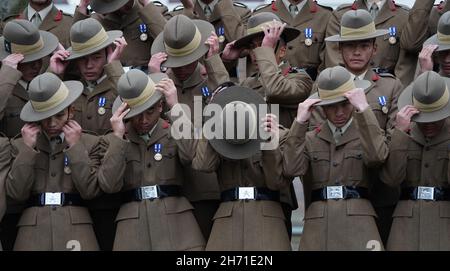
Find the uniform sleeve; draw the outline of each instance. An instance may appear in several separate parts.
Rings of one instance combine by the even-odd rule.
[[[215,172],[219,167],[221,160],[219,154],[212,148],[207,139],[203,138],[198,141],[197,147],[194,158],[192,162],[192,168],[196,170],[207,172]]]
[[[10,146],[9,142],[7,138],[1,138],[0,149],[0,221],[4,214],[6,209],[6,200],[5,183],[8,172],[10,168],[11,157],[10,154]]]
[[[84,15],[84,14],[80,12],[79,7],[80,6],[76,6],[76,8],[74,14],[73,21],[72,25],[79,21],[89,18],[91,17],[87,15]]]
[[[13,68],[6,65],[2,65],[0,69],[0,95],[1,99],[0,100],[0,119],[3,119],[8,100],[12,93],[15,87],[22,76],[21,72]]]
[[[164,30],[165,22],[166,24],[166,19],[161,12],[160,9],[151,2],[150,2],[138,12],[141,19],[148,27],[149,32],[151,37],[154,39]]]
[[[386,130],[395,128],[395,122],[396,116],[398,112],[398,106],[397,104],[399,96],[403,90],[403,85],[399,79],[395,79],[393,94],[390,109],[388,113],[388,119],[386,127]]]
[[[114,89],[116,88],[117,84],[118,81],[120,77],[124,72],[121,62],[118,60],[116,60],[112,62],[105,65],[104,68],[106,74],[108,79],[112,84]]]
[[[18,201],[24,201],[29,198],[33,186],[34,180],[34,167],[38,151],[32,149],[25,144],[22,139],[18,139],[14,141],[13,140],[11,148],[12,162],[11,169],[7,177],[6,182],[6,192],[9,197]]]
[[[339,52],[338,42],[326,42],[325,50],[324,55],[324,65],[320,68],[323,69],[339,65],[339,63],[343,62],[341,56]],[[327,37],[339,34],[340,23],[340,19],[338,17],[339,12],[338,11],[334,11],[330,17],[330,18],[327,25],[326,36]]]
[[[288,186],[292,179],[286,178],[283,174],[283,162],[282,149],[281,144],[287,139],[288,131],[287,129],[280,127],[279,140],[279,144],[276,148],[269,150],[262,150],[262,160],[261,164],[268,188],[274,190],[279,190]]]
[[[306,154],[306,135],[308,127],[308,123],[300,124],[295,120],[292,125],[286,139],[281,146],[283,157],[282,167],[283,169],[283,173],[286,177],[290,178],[298,176],[305,175],[309,167],[309,160]]]
[[[266,91],[265,95],[268,102],[272,103],[291,104],[297,104],[305,100],[309,96],[313,83],[310,77],[304,72],[295,73],[284,76],[279,70],[275,57],[275,55],[272,48],[263,46],[257,48],[254,50],[258,67],[260,72],[260,80]]]
[[[428,24],[423,22],[428,22],[430,15],[432,9],[434,5],[435,0],[423,0],[419,1],[415,1],[413,7],[409,12],[407,24],[403,28],[402,33],[400,39],[400,44],[401,48],[413,53],[418,53],[421,49],[424,42],[430,35],[428,28]]]
[[[389,156],[385,162],[381,170],[380,175],[380,179],[385,183],[392,186],[397,186],[403,182],[406,178],[407,158],[407,154],[408,144],[411,140],[409,136],[404,132],[398,129],[394,129],[392,133],[391,138],[389,142]]]
[[[389,152],[386,137],[383,130],[379,126],[377,119],[370,107],[362,112],[355,112],[354,115],[355,120],[358,126],[358,130],[360,134],[360,140],[363,152],[363,156],[366,166],[371,167],[375,167],[380,165],[387,159]]]
[[[218,8],[220,13],[221,19],[224,25],[225,31],[225,36],[228,41],[233,41],[238,39],[245,34],[246,25],[247,21],[251,14],[250,9],[241,17],[236,10],[233,5],[233,0],[223,0],[218,2],[216,8]]]
[[[225,82],[230,81],[230,78],[228,73],[219,55],[220,54],[216,54],[204,60],[205,68],[207,72],[208,76],[208,86],[209,86],[213,89],[217,88],[219,85]]]

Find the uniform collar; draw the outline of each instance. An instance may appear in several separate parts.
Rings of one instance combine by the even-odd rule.
[[[356,80],[364,80],[366,75],[368,71],[367,69],[366,71],[365,71],[361,74],[360,75],[356,75],[352,73],[352,75],[355,81]]]
[[[304,0],[300,2],[296,5],[298,9],[298,13],[297,14],[301,12],[303,7],[305,6],[308,0]],[[289,1],[290,0],[282,0],[283,3],[287,10],[290,11],[290,8],[289,8],[291,4]]]
[[[146,142],[148,142],[150,139],[153,133],[157,127],[157,122],[153,127],[148,133],[141,135],[139,136]]]
[[[427,146],[431,146],[439,144],[445,141],[450,140],[450,120],[448,119],[447,119],[444,124],[440,133],[439,134],[432,138],[425,138],[419,128],[416,122],[412,126],[410,134],[411,134],[411,138],[418,143],[424,146],[427,145]]]
[[[26,91],[28,90],[29,82],[27,82],[22,79],[21,78],[18,82],[20,86],[21,85]]]
[[[211,14],[214,10],[215,5],[219,2],[219,0],[215,0],[213,1],[209,4],[208,5],[210,7],[211,11]],[[204,10],[206,5],[203,1],[199,0],[198,1],[198,2],[200,6],[202,9],[203,10]]]
[[[51,11],[54,5],[53,3],[51,4],[45,8],[38,12],[35,10],[29,5],[28,4],[27,11],[27,17],[30,22],[32,18],[35,13],[39,13],[40,16],[42,21],[44,20]]]
[[[338,128],[332,123],[327,119],[327,123],[332,133],[333,137],[336,141],[337,144],[338,142],[337,138],[338,139],[339,139],[344,136],[345,133],[348,129],[352,123],[353,119],[353,117],[349,118],[351,119],[343,126],[344,127]]]
[[[370,11],[371,8],[374,3],[375,3],[379,6],[378,7],[380,11],[386,2],[386,0],[382,0],[378,1],[374,0],[366,0],[365,3],[367,7],[368,10]]]

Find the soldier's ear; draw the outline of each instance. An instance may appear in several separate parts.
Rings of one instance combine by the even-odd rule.
[[[75,107],[72,105],[68,107],[68,119],[70,120],[74,118],[74,115]]]

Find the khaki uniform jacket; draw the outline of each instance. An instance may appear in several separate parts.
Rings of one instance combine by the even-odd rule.
[[[98,137],[83,133],[79,142],[69,148],[66,142],[56,145],[55,151],[51,149],[48,137],[41,133],[38,137],[35,149],[29,148],[20,137],[11,141],[13,162],[6,181],[6,194],[14,200],[25,201],[34,194],[49,192],[59,192],[80,194],[83,199],[92,199],[101,193],[96,177],[96,173],[99,166],[99,153],[96,148],[98,144]],[[99,250],[92,226],[92,221],[87,208],[78,206],[45,206],[43,207],[30,207],[24,210],[18,224],[18,234],[14,246],[14,250],[41,250],[45,251],[56,250],[67,250],[67,242],[71,240],[79,240],[82,250]],[[64,173],[64,155],[68,156],[71,174]]]
[[[209,100],[209,97],[202,96],[202,87],[208,87],[210,94],[211,95],[215,88],[222,83],[227,81],[228,77],[228,74],[218,54],[211,57],[212,58],[205,59],[205,65],[207,76],[201,74],[201,64],[198,65],[197,68],[190,78],[182,82],[175,77],[169,70],[168,75],[174,82],[178,92],[178,99],[180,104],[188,105],[191,112],[191,120],[194,124],[194,128],[202,124],[201,112],[195,120],[194,115],[194,100],[197,99],[205,106]],[[183,188],[184,190],[184,194],[190,201],[213,200],[219,199],[219,189],[216,174],[214,173],[207,173],[194,170],[189,166],[184,167],[185,183]]]
[[[2,97],[0,100],[0,131],[5,134],[8,138],[12,138],[18,134],[19,134],[24,123],[20,118],[20,112],[28,100],[28,92],[18,83],[22,76],[21,72],[6,65],[2,65],[0,69],[0,96]]]
[[[396,36],[397,41],[393,46],[389,42],[389,34],[377,38],[377,53],[373,60],[373,67],[380,67],[387,70],[391,73],[395,74],[405,85],[409,84],[408,80],[412,80],[415,71],[417,59],[417,52],[409,53],[400,47],[400,38],[408,20],[408,10],[402,6],[394,4],[392,0],[387,0],[375,19],[375,24],[377,29],[387,29],[395,25],[397,31]],[[356,9],[363,9],[368,10],[364,0],[358,0],[353,4],[344,4],[337,8],[332,14],[327,26],[327,37],[332,35],[339,34],[341,16],[353,7]],[[325,49],[325,68],[344,64],[338,48],[338,42],[328,42]]]
[[[2,218],[6,211],[6,201],[5,182],[8,172],[9,172],[11,159],[10,158],[10,144],[8,138],[5,137],[1,137],[0,140],[0,222]],[[0,251],[2,250],[2,246],[0,242]]]
[[[151,56],[151,47],[154,40],[159,33],[163,30],[166,20],[163,16],[163,13],[168,9],[163,6],[156,6],[155,4],[151,3],[144,7],[136,0],[131,12],[123,17],[123,18],[112,13],[104,16],[97,13],[90,15],[102,24],[106,31],[115,30],[119,30],[123,31],[123,36],[126,40],[128,44],[123,53],[121,59],[123,66],[144,66],[146,69]],[[141,41],[140,37],[141,33],[139,27],[142,23],[147,25],[148,39],[145,41]],[[74,23],[90,17],[80,13],[78,6],[74,15]]]
[[[139,137],[133,128],[128,125],[127,140],[121,140],[112,133],[104,136],[103,140],[107,150],[99,174],[99,182],[102,189],[108,193],[122,192],[148,185],[184,185],[184,175],[182,165],[189,165],[195,152],[195,140],[176,140],[172,137],[170,129],[166,121],[160,119],[148,142]],[[116,218],[117,228],[113,250],[203,250],[205,245],[204,239],[192,211],[193,207],[185,197],[167,197],[162,199],[137,201],[123,204]],[[154,158],[155,152],[153,146],[157,143],[162,144],[162,160],[157,162]]]
[[[106,75],[105,79],[95,86],[92,92],[85,86],[83,93],[74,103],[75,111],[74,119],[78,122],[83,129],[94,132],[100,135],[104,134],[111,129],[110,119],[112,116],[112,106],[117,96],[117,82],[124,71],[119,61],[114,62],[105,66],[104,70]],[[103,115],[99,113],[99,107],[100,109],[99,100],[101,98],[106,98],[105,111]]]
[[[285,224],[285,217],[279,202],[258,200],[258,201],[248,200],[250,201],[234,201],[222,202],[213,218],[214,222],[210,237],[207,244],[206,250],[223,250],[227,251],[250,250],[292,250]],[[208,172],[216,172],[219,180],[220,190],[223,191],[237,187],[247,187],[251,186],[268,188],[276,191],[289,186],[289,179],[282,177],[282,157],[279,149],[259,152],[250,158],[239,160],[231,160],[221,157],[210,145],[207,140],[200,140],[195,158],[192,163],[193,168]]]
[[[181,6],[177,6],[170,14],[174,16],[181,14],[185,15],[192,19],[198,19],[210,22],[214,27],[217,35],[220,37],[219,29],[223,28],[225,32],[224,35],[224,41],[220,42],[220,46],[219,50],[222,51],[227,43],[231,42],[240,38],[245,34],[246,25],[248,20],[251,15],[251,11],[243,4],[229,0],[219,0],[209,18],[206,17],[203,10],[198,2],[200,0],[195,0],[194,10],[185,9]],[[231,77],[236,77],[237,73],[236,67],[238,62],[236,61],[224,63]]]
[[[289,11],[286,8],[282,0],[277,0],[260,8],[255,9],[254,13],[256,14],[260,12],[271,12],[275,14],[284,22],[289,26],[297,29],[302,32],[298,37],[287,44],[287,53],[286,58],[293,67],[305,68],[311,68],[316,71],[324,60],[325,39],[327,23],[331,16],[331,8],[320,6],[315,1],[307,0],[307,2],[300,12],[293,18]],[[305,45],[306,36],[304,30],[307,28],[311,28],[313,32],[312,45],[310,46]]]
[[[450,1],[443,0],[440,4],[439,4],[435,6],[434,7],[431,11],[429,18],[428,26],[429,30],[428,29],[429,33],[430,36],[436,34],[437,30],[438,22],[440,18],[445,12],[450,11]]]
[[[381,179],[389,185],[399,185],[403,187],[432,186],[449,189],[450,183],[449,170],[450,124],[448,120],[439,135],[427,141],[416,125],[414,124],[409,135],[397,129],[394,130],[389,146],[390,154],[380,174]],[[387,250],[450,250],[450,202],[446,201],[400,200],[393,214],[393,221],[387,245]]]
[[[286,177],[305,175],[308,171],[312,177],[310,186],[313,190],[335,185],[354,186],[369,188],[370,184],[368,169],[382,164],[387,157],[388,150],[384,135],[371,109],[367,109],[363,112],[355,112],[353,121],[337,145],[327,123],[323,123],[316,131],[307,132],[308,124],[300,124],[294,121],[287,139],[283,146],[283,170]],[[313,202],[306,211],[304,228],[300,244],[300,250],[365,250],[368,240],[377,240],[381,243],[375,220],[376,214],[368,199],[349,199],[347,200],[333,200]]]

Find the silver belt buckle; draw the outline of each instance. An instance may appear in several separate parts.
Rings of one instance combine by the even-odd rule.
[[[45,205],[62,205],[62,193],[58,192],[56,193],[45,193],[44,204]]]
[[[253,187],[239,187],[238,190],[238,196],[239,200],[255,200],[255,188]]]
[[[342,199],[344,198],[343,191],[343,186],[327,186],[326,189],[327,195],[327,199]]]
[[[159,198],[158,193],[157,185],[152,185],[154,186],[145,186],[140,188],[142,197],[143,200],[150,199],[154,199]]]
[[[418,186],[417,195],[417,199],[424,200],[435,200],[434,193],[435,188],[434,187]]]

